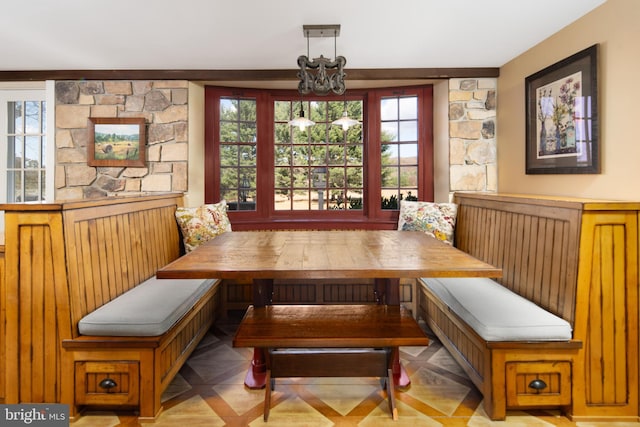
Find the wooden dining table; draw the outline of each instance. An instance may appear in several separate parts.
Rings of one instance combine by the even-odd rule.
[[[400,305],[399,282],[401,278],[438,277],[500,277],[502,271],[420,231],[372,230],[294,231],[236,231],[224,233],[209,241],[167,265],[157,272],[157,278],[211,278],[253,280],[253,307],[263,307],[272,303],[273,281],[279,279],[339,279],[344,278],[373,279],[376,302],[381,304]],[[251,388],[263,388],[265,379],[264,356],[263,349],[257,347],[244,384]],[[410,380],[398,362],[400,371],[393,378],[399,388],[409,386]]]

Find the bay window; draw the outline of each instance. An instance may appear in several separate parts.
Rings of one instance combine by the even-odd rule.
[[[396,221],[400,200],[433,200],[432,129],[432,86],[417,87],[367,90],[351,90],[343,96],[300,96],[297,92],[207,87],[205,109],[205,202],[212,203],[224,199],[228,202],[230,218],[236,229],[294,228],[392,228]],[[308,127],[291,126],[289,122],[300,115],[301,111],[315,123]],[[332,124],[346,112],[356,124],[347,128]]]

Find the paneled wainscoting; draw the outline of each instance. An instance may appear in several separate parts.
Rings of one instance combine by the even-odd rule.
[[[515,426],[640,427],[640,423],[575,423],[555,411],[509,412],[505,421],[493,422],[487,417],[481,405],[482,397],[445,349],[428,330],[432,343],[427,347],[413,347],[401,348],[401,359],[413,382],[409,390],[395,392],[400,420],[392,421],[385,394],[377,378],[298,378],[278,380],[272,399],[272,407],[268,423],[263,422],[263,406],[264,390],[247,390],[242,382],[253,353],[250,348],[232,348],[231,340],[240,319],[231,315],[228,319],[218,321],[177,375],[163,397],[164,409],[154,424],[140,424],[134,414],[102,412],[86,414],[73,424],[74,427],[128,427],[149,426],[168,427],[225,426],[234,427],[268,425],[275,427],[289,426],[338,427],[365,426],[457,426],[483,427],[488,426]]]

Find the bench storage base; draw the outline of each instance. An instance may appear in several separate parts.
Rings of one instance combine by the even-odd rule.
[[[71,419],[78,417],[83,408],[118,409],[137,409],[140,420],[154,420],[161,411],[161,396],[171,381],[215,321],[219,282],[209,289],[183,317],[163,335],[151,337],[128,337],[84,336],[63,341],[62,371],[68,374],[62,376],[61,402],[69,405]]]
[[[418,286],[419,314],[465,372],[483,395],[485,412],[493,420],[505,420],[507,409],[524,409],[554,407],[563,407],[571,404],[571,367],[582,345],[580,341],[544,342],[486,342],[468,325],[454,313],[435,295],[424,286]]]

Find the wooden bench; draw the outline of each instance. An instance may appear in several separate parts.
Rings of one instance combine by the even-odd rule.
[[[75,419],[83,408],[137,410],[141,419],[154,419],[161,410],[161,395],[214,321],[217,303],[217,286],[210,287],[167,332],[158,336],[81,336],[77,324],[83,317],[154,276],[156,271],[181,255],[181,236],[174,216],[176,208],[182,205],[181,193],[52,203],[4,205],[6,229],[6,290],[8,297],[6,308],[6,358],[5,373],[7,392],[5,403],[64,403],[70,405],[70,416]]]
[[[503,270],[500,284],[569,322],[573,330],[571,339],[565,342],[486,341],[446,304],[425,286],[418,286],[419,313],[463,368],[483,395],[485,411],[494,420],[504,419],[507,409],[558,408],[574,420],[638,420],[638,239],[639,203],[607,202],[526,195],[472,194],[457,193],[454,201],[459,205],[454,243],[458,248]]]
[[[408,310],[400,306],[374,305],[276,305],[257,308],[249,307],[237,331],[233,341],[234,347],[257,347],[266,349],[267,380],[265,389],[264,420],[267,421],[271,405],[271,392],[275,385],[275,378],[286,377],[345,377],[367,376],[384,378],[391,414],[394,421],[398,417],[395,405],[393,376],[400,366],[394,366],[399,346],[428,346],[428,339]]]

